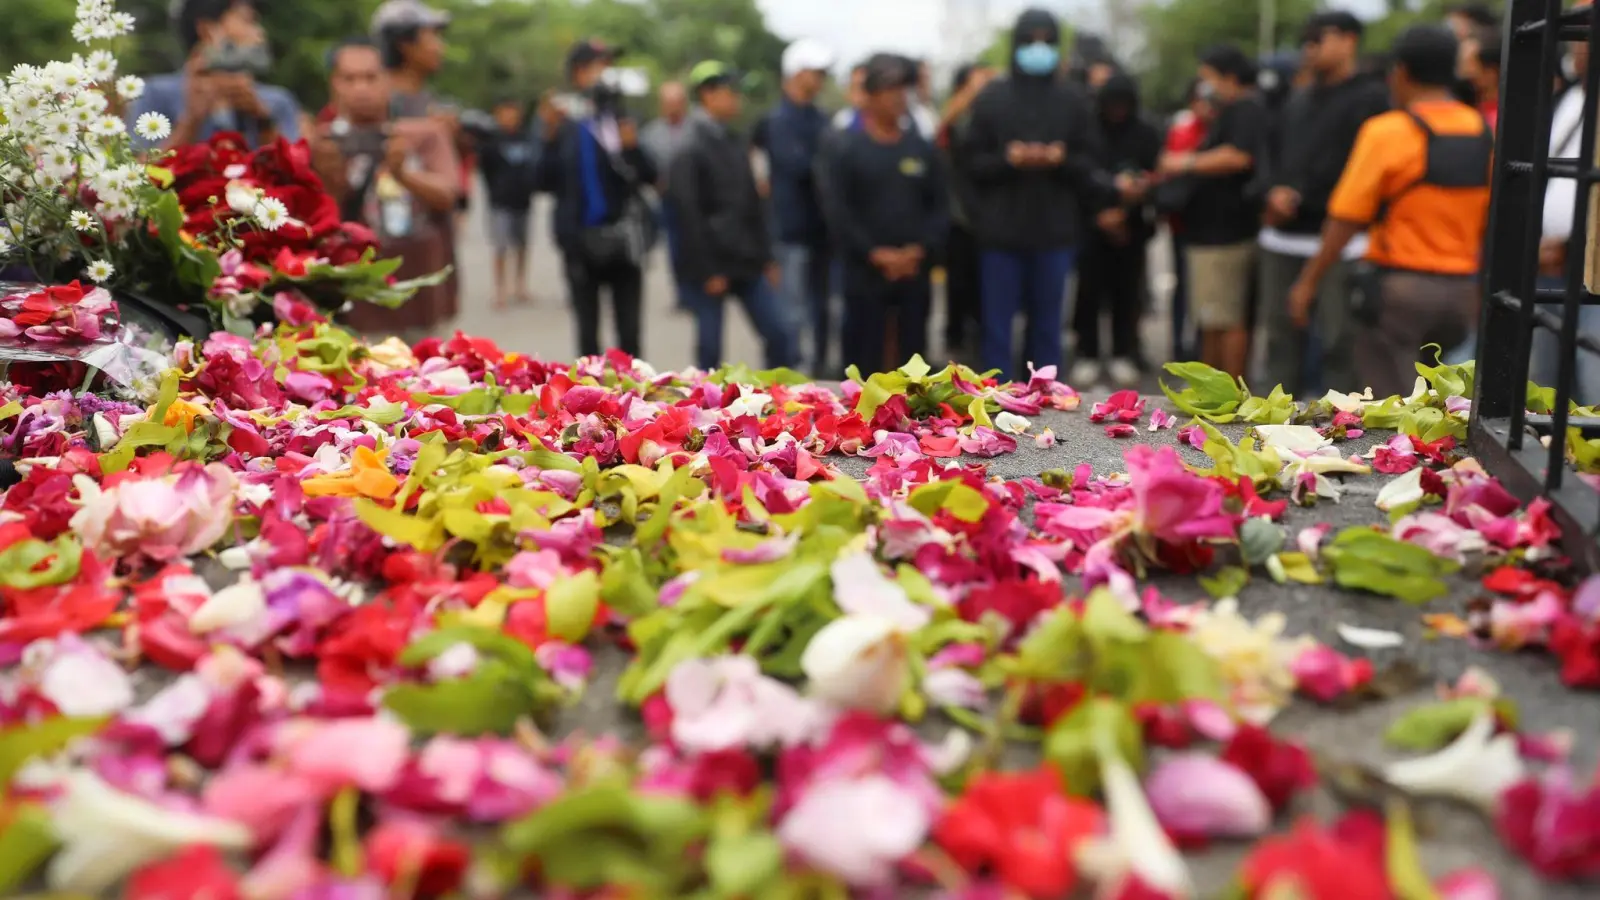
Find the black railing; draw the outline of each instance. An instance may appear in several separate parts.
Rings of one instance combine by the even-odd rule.
[[[1591,197],[1600,178],[1596,165],[1596,120],[1594,98],[1600,95],[1600,60],[1592,60],[1574,90],[1585,91],[1579,155],[1574,160],[1549,158],[1556,87],[1567,42],[1585,42],[1592,48],[1600,27],[1600,5],[1564,11],[1564,0],[1510,0],[1504,36],[1500,109],[1478,351],[1470,445],[1487,470],[1525,500],[1542,493],[1550,498],[1564,531],[1566,552],[1589,569],[1600,569],[1600,491],[1574,476],[1565,459],[1568,429],[1600,434],[1600,419],[1572,417],[1579,353],[1600,354],[1600,335],[1579,332],[1580,307],[1600,303],[1587,287]],[[1576,180],[1576,198],[1559,289],[1540,286],[1540,244],[1547,182],[1557,179]],[[1548,414],[1529,413],[1527,386],[1534,352],[1549,353],[1550,339],[1535,343],[1536,332],[1553,334],[1556,372],[1554,404]]]

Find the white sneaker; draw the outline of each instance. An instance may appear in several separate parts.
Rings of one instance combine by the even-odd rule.
[[[1142,374],[1136,364],[1126,358],[1114,358],[1109,365],[1110,378],[1117,387],[1126,389],[1138,387],[1142,379]]]
[[[1081,391],[1092,387],[1099,383],[1101,376],[1101,368],[1097,360],[1082,359],[1073,364],[1070,370],[1068,382],[1069,386]]]

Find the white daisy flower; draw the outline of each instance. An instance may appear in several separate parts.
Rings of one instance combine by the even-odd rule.
[[[290,218],[286,207],[283,203],[275,198],[265,197],[259,201],[254,211],[253,217],[259,225],[269,231],[275,231],[287,223]]]
[[[76,137],[79,125],[72,117],[59,113],[52,113],[41,118],[38,122],[38,133],[55,142],[68,142]]]
[[[0,231],[0,258],[4,257],[11,251],[12,247],[10,239],[4,231]]]
[[[116,268],[107,260],[96,260],[91,262],[85,271],[85,276],[95,283],[102,283],[113,277]]]
[[[104,137],[114,137],[125,132],[125,124],[121,119],[114,116],[106,115],[100,117],[89,127],[89,131],[93,134]]]
[[[95,221],[91,214],[82,210],[74,210],[70,215],[70,224],[76,230],[82,232],[86,232],[94,230],[95,226]]]
[[[84,68],[91,80],[97,83],[104,83],[110,81],[115,75],[118,63],[115,57],[109,50],[97,50],[90,53],[84,64]]]
[[[71,109],[87,109],[97,114],[105,111],[108,105],[106,97],[99,90],[90,90],[74,94],[68,104]]]
[[[133,32],[136,24],[135,17],[131,14],[123,12],[115,12],[110,15],[109,22],[113,37],[122,36]]]
[[[171,134],[171,128],[169,120],[162,114],[154,112],[147,112],[139,116],[135,124],[135,133],[148,141],[158,141],[163,140]]]
[[[86,73],[78,67],[66,62],[55,61],[47,64],[46,69],[53,90],[57,93],[73,93],[88,85],[88,78]]]
[[[95,26],[87,22],[80,21],[75,23],[72,27],[71,33],[73,38],[76,42],[86,44],[90,43],[96,39],[95,30]]]
[[[116,91],[123,100],[134,100],[143,95],[145,88],[145,83],[143,79],[134,75],[126,75],[116,81]]]

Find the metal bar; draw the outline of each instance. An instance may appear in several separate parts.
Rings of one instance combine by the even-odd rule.
[[[1578,298],[1584,291],[1587,263],[1590,191],[1580,188],[1575,194],[1565,264],[1566,296],[1563,303],[1561,328],[1558,335],[1558,372],[1551,426],[1552,430],[1546,476],[1546,487],[1553,491],[1561,486],[1565,472],[1567,422],[1576,381],[1578,328],[1580,305]],[[1587,98],[1600,97],[1600,65],[1590,65],[1585,68],[1583,83],[1586,101],[1581,112],[1580,159],[1594,161],[1596,146],[1596,118],[1589,108]],[[1600,34],[1600,4],[1588,7],[1588,35]]]
[[[1559,336],[1563,329],[1563,321],[1553,313],[1539,307],[1547,304],[1539,304],[1534,306],[1533,319],[1533,327],[1547,330]],[[1579,333],[1575,336],[1575,346],[1600,356],[1600,339]],[[1492,302],[1502,306],[1513,312],[1521,310],[1523,305],[1520,299],[1501,293],[1491,297]]]
[[[1576,416],[1568,416],[1568,427],[1578,428],[1586,433],[1593,431],[1600,431],[1600,417]],[[1551,427],[1553,420],[1552,416],[1545,414],[1529,413],[1526,418],[1529,427],[1539,429],[1547,429]]]

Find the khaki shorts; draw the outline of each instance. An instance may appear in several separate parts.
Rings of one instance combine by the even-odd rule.
[[[1255,241],[1232,245],[1187,247],[1186,254],[1189,302],[1194,319],[1201,330],[1224,330],[1244,327],[1247,319],[1249,293],[1257,245]]]

